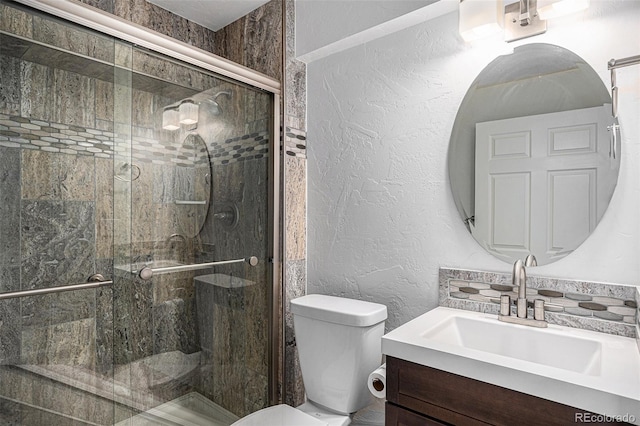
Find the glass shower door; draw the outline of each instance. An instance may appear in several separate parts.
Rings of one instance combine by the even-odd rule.
[[[0,297],[0,423],[13,425],[68,424],[75,422],[90,422],[94,424],[113,424],[112,349],[112,293],[110,287],[113,239],[111,229],[114,130],[113,126],[114,40],[2,1],[0,7],[0,291]],[[103,276],[97,284],[86,285],[88,278],[97,273]]]
[[[194,419],[209,424],[226,424],[269,404],[269,328],[272,285],[269,258],[272,233],[269,193],[273,99],[271,94],[15,4],[0,0],[0,423],[13,425],[118,424],[187,424]]]
[[[124,197],[114,205],[114,211],[130,215],[130,234],[123,232],[121,261],[116,262],[114,292],[114,343],[115,379],[132,391],[133,400],[139,401],[137,418],[181,421],[193,415],[229,424],[239,417],[268,405],[268,323],[270,280],[267,258],[269,240],[268,173],[271,98],[266,93],[139,48],[132,51],[131,128],[131,150],[114,169],[128,171],[130,200]]]

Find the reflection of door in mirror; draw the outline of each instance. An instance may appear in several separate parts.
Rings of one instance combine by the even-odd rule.
[[[591,233],[603,215],[616,183],[620,156],[613,155],[607,128],[610,121],[610,104],[599,107],[476,123],[475,191],[476,209],[472,232],[477,241],[485,241],[485,248],[506,262],[514,258],[523,258],[531,252],[544,265],[565,256],[579,246]]]

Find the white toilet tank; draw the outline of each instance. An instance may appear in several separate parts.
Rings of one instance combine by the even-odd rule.
[[[384,323],[387,317],[386,305],[357,300],[331,296],[314,294],[301,297],[291,301],[291,310],[294,320],[294,328],[304,384],[308,399],[313,402],[341,414],[353,413],[369,404],[372,398],[367,386],[368,375],[381,365],[381,338],[384,333]]]

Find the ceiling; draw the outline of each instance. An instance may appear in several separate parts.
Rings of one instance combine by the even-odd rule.
[[[146,0],[151,3],[170,11],[189,20],[215,31],[220,29],[242,17],[264,4],[269,0]]]

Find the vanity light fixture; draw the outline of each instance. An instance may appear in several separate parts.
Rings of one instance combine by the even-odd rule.
[[[188,99],[181,102],[179,106],[179,120],[181,124],[190,125],[198,123],[198,115],[199,107],[192,99]]]
[[[170,106],[165,108],[164,108],[162,116],[162,128],[166,130],[174,131],[180,128],[178,107],[174,106]]]
[[[497,0],[460,0],[459,9],[459,31],[461,36],[467,42],[486,37],[496,33],[502,30],[502,2]]]
[[[514,3],[506,5],[504,9],[505,15],[504,19],[505,25],[505,41],[509,42],[518,40],[545,33],[547,29],[547,21],[540,19],[537,9],[537,0],[519,0]]]
[[[538,0],[538,4],[537,8],[540,19],[545,20],[578,12],[587,9],[590,4],[590,0]]]
[[[518,0],[514,2],[510,0],[460,0],[459,11],[459,31],[465,41],[471,41],[494,33],[504,27],[505,41],[510,42],[544,33],[547,29],[547,19],[565,15],[583,10],[589,7],[589,0]]]

